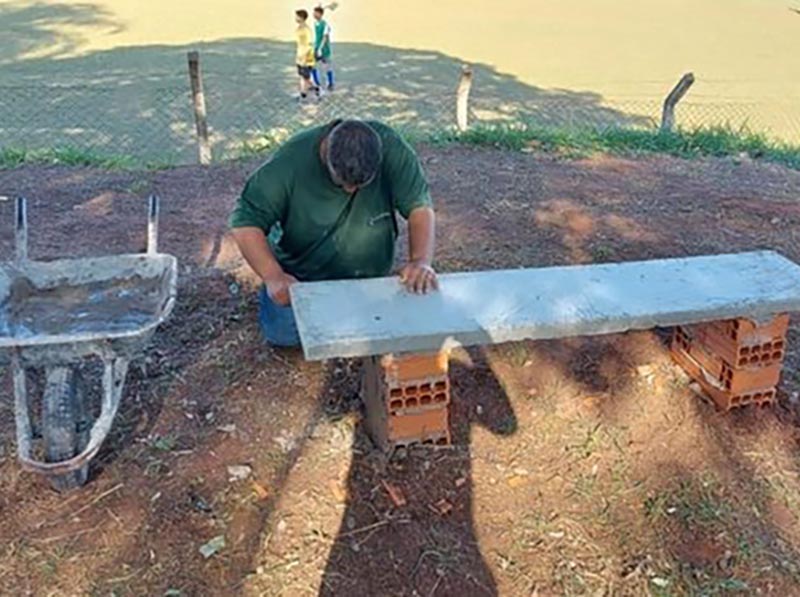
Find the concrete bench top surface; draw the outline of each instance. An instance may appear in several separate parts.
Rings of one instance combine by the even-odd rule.
[[[440,276],[440,291],[423,297],[409,293],[393,278],[296,284],[292,289],[292,302],[306,358],[312,360],[393,353],[434,351],[460,345],[464,346],[613,333],[741,317],[758,319],[785,312],[800,311],[800,266],[772,251],[636,262],[447,274]]]

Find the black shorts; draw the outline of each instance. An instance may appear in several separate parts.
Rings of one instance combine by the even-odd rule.
[[[311,74],[313,69],[311,66],[307,66],[297,65],[297,69],[298,75],[304,79],[308,80],[311,78]]]

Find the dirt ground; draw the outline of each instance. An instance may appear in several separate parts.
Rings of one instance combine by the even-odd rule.
[[[16,464],[11,389],[7,371],[0,379],[0,595],[224,595],[463,596],[800,594],[800,472],[796,407],[800,390],[800,332],[793,326],[779,406],[722,414],[695,393],[665,352],[666,331],[498,346],[455,353],[452,364],[454,447],[383,456],[372,449],[361,425],[357,362],[305,363],[297,352],[272,350],[259,341],[252,283],[225,234],[225,218],[254,161],[203,169],[193,167],[145,173],[34,166],[0,172],[0,195],[24,194],[31,200],[32,254],[37,258],[135,251],[144,248],[145,196],[154,191],[163,197],[162,248],[181,260],[178,309],[130,373],[121,413],[84,489],[62,497]],[[611,261],[773,248],[800,261],[800,173],[747,160],[679,160],[665,157],[565,159],[555,156],[453,147],[421,149],[441,217],[438,269],[448,271]],[[12,202],[0,200],[0,255],[11,252]],[[206,560],[198,548],[221,535],[225,546]],[[250,478],[230,480],[228,466],[249,465]],[[399,489],[408,503],[395,506],[386,485]]]

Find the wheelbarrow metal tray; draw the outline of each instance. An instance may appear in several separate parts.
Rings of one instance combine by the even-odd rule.
[[[161,254],[135,254],[95,258],[60,260],[48,262],[27,261],[0,265],[0,348],[26,348],[140,338],[144,340],[168,317],[174,307],[177,281],[177,261],[173,256]]]

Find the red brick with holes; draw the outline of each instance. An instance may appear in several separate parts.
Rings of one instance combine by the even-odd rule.
[[[762,328],[753,328],[752,322],[741,328],[734,328],[744,320],[734,320],[727,322],[703,324],[681,328],[691,340],[704,346],[735,367],[764,366],[783,362],[786,348],[786,333],[788,326],[788,318],[786,327],[771,322]],[[779,335],[774,334],[782,329]],[[780,319],[785,320],[783,315]]]
[[[693,378],[721,409],[726,410],[751,404],[766,406],[774,402],[783,364],[789,320],[788,315],[780,315],[766,322],[758,323],[744,319],[730,320],[676,328],[672,344],[673,359]]]
[[[367,429],[374,442],[383,449],[389,450],[395,447],[416,444],[446,445],[450,443],[449,421],[450,383],[448,376],[448,353],[441,352],[432,354],[417,354],[405,356],[390,355],[365,359],[362,386],[362,397],[366,407],[366,419]]]

